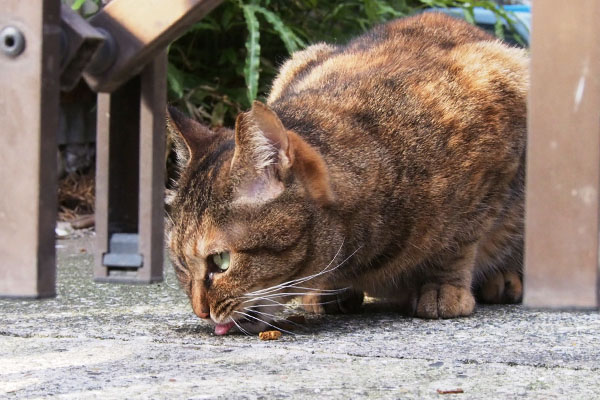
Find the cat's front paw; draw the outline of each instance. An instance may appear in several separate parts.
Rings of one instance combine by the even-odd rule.
[[[511,271],[504,272],[498,271],[484,282],[477,293],[479,300],[486,303],[498,304],[499,303],[519,303],[522,299],[523,289],[522,280],[518,273]]]
[[[470,290],[466,288],[445,284],[440,285],[434,284],[427,284],[422,286],[420,291],[416,309],[416,316],[422,318],[434,319],[441,318],[450,318],[470,315],[473,311],[475,306],[475,300]]]
[[[342,313],[346,314],[351,313],[355,313],[359,311],[362,305],[364,299],[364,295],[362,291],[346,290],[333,294],[310,294],[303,296],[302,301],[303,306],[306,311],[321,314],[337,314]]]

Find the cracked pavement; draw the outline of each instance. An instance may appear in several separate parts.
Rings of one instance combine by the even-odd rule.
[[[404,318],[375,303],[366,304],[362,313],[354,315],[326,316],[307,315],[306,327],[275,341],[263,342],[256,337],[237,334],[214,336],[212,327],[195,317],[184,294],[178,287],[172,270],[167,266],[165,283],[146,286],[95,283],[91,280],[93,236],[58,241],[58,295],[55,299],[33,300],[0,299],[0,398],[44,398],[77,399],[94,398],[279,399],[351,398],[398,399],[482,398],[585,399],[600,398],[600,314],[596,312],[549,312],[528,310],[520,306],[479,306],[471,318],[430,321]]]

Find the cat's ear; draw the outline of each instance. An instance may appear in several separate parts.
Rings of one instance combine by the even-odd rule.
[[[286,130],[278,116],[267,106],[255,100],[250,111],[239,115],[236,121],[235,136],[236,149],[232,163],[232,170],[242,170],[246,172],[243,177],[237,190],[238,200],[244,202],[261,203],[275,198],[283,192],[284,188],[283,178],[291,172],[297,176],[311,196],[317,201],[324,205],[333,203],[333,193],[330,186],[329,177],[326,165],[319,153],[294,132]]]
[[[214,132],[194,119],[188,117],[176,108],[168,105],[167,110],[167,129],[176,145],[177,158],[185,165],[194,157],[201,155],[210,144],[215,136]]]

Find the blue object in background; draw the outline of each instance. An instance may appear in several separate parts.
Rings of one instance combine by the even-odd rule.
[[[522,39],[526,46],[529,46],[531,21],[531,7],[524,5],[506,5],[501,7],[514,18],[513,25],[517,33]],[[496,15],[492,11],[479,7],[474,7],[474,19],[476,24],[490,33],[494,34],[494,29],[497,19]],[[505,41],[515,45],[523,46],[512,37],[508,23],[503,21],[505,36]],[[464,18],[464,10],[457,8],[448,8],[446,9],[440,9],[436,10],[455,16]]]

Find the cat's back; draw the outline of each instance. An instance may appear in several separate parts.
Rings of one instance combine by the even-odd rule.
[[[524,50],[508,46],[471,24],[439,13],[424,13],[419,15],[390,22],[379,26],[343,46],[338,47],[321,43],[294,54],[283,66],[273,86],[268,102],[289,129],[296,130],[324,153],[347,154],[351,150],[346,143],[353,143],[363,151],[395,153],[385,156],[408,163],[419,162],[413,158],[436,159],[447,156],[449,147],[461,148],[465,153],[470,147],[484,159],[491,148],[503,148],[518,156],[525,144],[526,101],[528,81],[528,57]],[[410,146],[419,148],[419,152],[410,151]]]
[[[465,92],[463,98],[477,96],[479,91],[488,91],[487,100],[494,94],[494,86],[500,82],[510,91],[521,97],[526,96],[527,78],[527,57],[525,51],[507,46],[482,30],[464,21],[439,13],[425,13],[415,16],[396,20],[379,26],[353,40],[344,46],[336,46],[320,43],[296,53],[282,67],[272,87],[268,102],[271,106],[284,102],[287,108],[296,101],[305,107],[322,109],[324,105],[333,104],[344,109],[357,108],[371,104],[385,96],[394,99],[400,96],[441,97],[434,92],[454,92],[456,88],[471,89],[469,93]]]
[[[363,193],[369,193],[369,213],[380,214],[380,220],[401,221],[406,212],[411,214],[422,232],[437,226],[438,232],[430,235],[438,240],[457,236],[456,231],[468,226],[475,228],[485,221],[487,210],[499,208],[500,200],[508,191],[521,192],[522,182],[509,189],[507,185],[522,168],[526,139],[526,104],[528,81],[528,57],[524,50],[508,46],[472,24],[438,13],[426,13],[381,25],[341,47],[318,44],[294,55],[282,68],[267,102],[281,119],[285,127],[296,132],[319,150],[327,164],[338,194],[350,210],[358,209],[361,200],[352,194],[356,187]],[[371,215],[364,215],[364,220],[379,220]]]
[[[274,83],[268,100],[269,104],[302,94],[306,91],[326,93],[331,93],[331,89],[352,83],[356,83],[359,78],[364,85],[377,86],[377,79],[408,77],[417,73],[422,81],[428,74],[439,75],[441,71],[450,69],[455,61],[461,64],[460,59],[473,63],[472,57],[465,59],[464,54],[477,53],[484,57],[486,53],[502,54],[506,59],[513,59],[515,69],[526,68],[526,56],[522,50],[512,49],[498,42],[494,37],[466,22],[440,13],[424,13],[413,17],[398,19],[376,27],[343,46],[336,46],[320,43],[296,53],[282,67]]]

